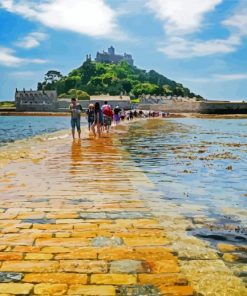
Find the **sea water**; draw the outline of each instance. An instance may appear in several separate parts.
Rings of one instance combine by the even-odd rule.
[[[247,242],[247,233],[246,229],[247,219],[247,119],[192,119],[184,118],[182,119],[154,119],[137,122],[131,125],[126,135],[120,138],[122,147],[128,151],[137,166],[153,181],[164,200],[168,200],[174,204],[174,208],[185,217],[194,220],[200,216],[201,227],[192,231],[193,235],[204,238],[215,245],[219,242],[229,241],[234,244],[242,244]]]
[[[42,134],[54,132],[59,130],[66,129],[70,128],[70,116],[56,116],[58,117],[52,116],[0,116],[0,146],[4,145],[10,142],[14,142],[14,141],[31,137]],[[82,119],[82,124],[85,124],[85,118]]]

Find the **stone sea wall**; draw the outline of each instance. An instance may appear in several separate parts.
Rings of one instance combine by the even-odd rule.
[[[190,102],[172,101],[168,101],[162,104],[139,104],[139,108],[144,110],[163,111],[168,112],[184,113],[186,112],[190,113],[198,112],[196,113],[219,114],[247,114],[247,103],[233,102]]]
[[[23,105],[25,104],[20,105],[16,105],[16,111],[21,112],[56,112],[58,110],[58,106],[59,106],[58,102],[53,102],[49,104],[38,104],[32,103],[34,104],[29,104]]]
[[[112,100],[107,102],[114,107],[119,106],[120,108],[129,109],[131,108],[131,102],[128,100],[116,100],[112,101]],[[58,103],[58,111],[67,111],[69,108],[70,100],[64,99],[66,100],[59,100]],[[78,102],[80,103],[83,109],[87,109],[89,104],[93,104],[97,101],[95,100],[79,100]],[[105,102],[101,101],[100,100],[100,104],[102,104]]]

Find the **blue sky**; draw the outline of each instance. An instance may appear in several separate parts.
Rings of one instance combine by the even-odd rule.
[[[145,69],[154,69],[167,77],[183,84],[192,90],[208,99],[219,99],[238,100],[247,99],[247,0],[73,0],[47,0],[43,1],[13,0],[0,0],[0,100],[13,100],[15,88],[35,89],[38,81],[42,81],[45,73],[51,69],[59,70],[65,75],[72,69],[81,65],[85,58],[86,54],[91,53],[94,59],[97,51],[106,50],[111,44],[115,47],[117,53],[132,53],[136,66]]]

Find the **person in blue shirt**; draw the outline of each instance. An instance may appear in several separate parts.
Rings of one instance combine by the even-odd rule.
[[[79,140],[81,136],[80,119],[82,110],[82,106],[78,103],[77,104],[76,98],[72,98],[71,101],[70,107],[71,116],[71,120],[72,136],[74,140],[75,138],[75,126],[77,129],[78,134]]]

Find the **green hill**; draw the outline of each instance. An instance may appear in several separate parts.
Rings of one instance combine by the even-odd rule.
[[[128,94],[132,97],[138,97],[143,94],[160,95],[170,95],[186,97],[197,97],[198,99],[202,99],[202,97],[193,93],[181,84],[171,80],[153,70],[148,71],[140,69],[134,66],[130,66],[127,62],[123,61],[117,64],[94,62],[96,61],[87,60],[78,68],[73,70],[66,76],[62,76],[60,72],[53,70],[48,71],[45,76],[44,81],[38,83],[38,90],[57,90],[59,98],[76,96],[80,99],[88,99],[88,95],[108,94],[113,95]]]

